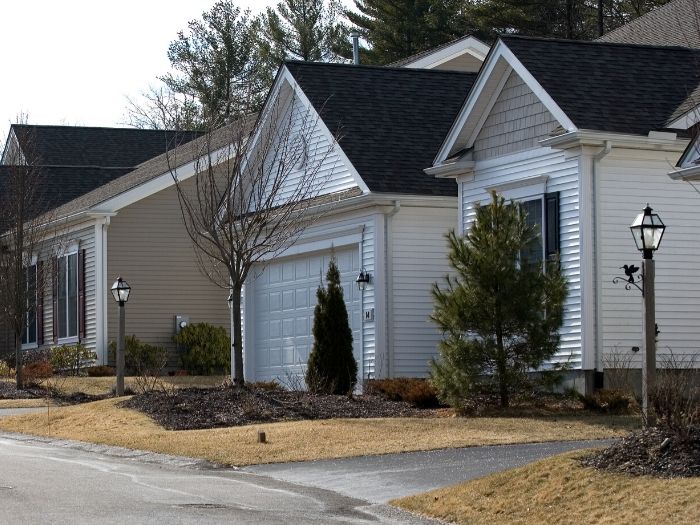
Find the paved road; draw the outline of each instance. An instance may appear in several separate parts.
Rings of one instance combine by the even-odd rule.
[[[329,491],[277,480],[253,473],[219,468],[198,461],[89,445],[82,445],[0,433],[0,523],[73,525],[102,524],[214,524],[227,523],[300,525],[305,524],[428,524],[436,522],[415,517],[387,506],[372,504]]]
[[[344,495],[376,503],[384,503],[395,498],[419,493],[523,465],[542,458],[571,450],[603,446],[613,441],[575,441],[516,445],[479,447],[421,452],[297,463],[276,464],[245,467],[244,471],[267,475],[290,482],[332,490]]]

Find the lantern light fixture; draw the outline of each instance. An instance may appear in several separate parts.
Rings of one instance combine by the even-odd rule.
[[[357,285],[359,290],[364,290],[371,281],[371,274],[363,268],[362,268],[356,280]]]
[[[114,283],[111,288],[111,292],[116,302],[122,307],[128,300],[131,288],[127,282],[120,277],[119,276]]]
[[[654,251],[658,250],[666,227],[657,213],[653,213],[652,208],[647,204],[642,213],[638,214],[630,226],[630,228],[638,250],[642,252],[644,259],[652,259]]]

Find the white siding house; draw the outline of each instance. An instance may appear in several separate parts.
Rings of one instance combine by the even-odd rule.
[[[624,264],[640,262],[628,227],[648,201],[669,226],[657,259],[657,321],[660,329],[659,354],[669,350],[677,354],[699,355],[700,325],[693,307],[700,291],[700,275],[685,270],[700,253],[700,240],[691,227],[700,220],[700,197],[666,175],[686,146],[685,129],[665,129],[691,89],[674,91],[658,82],[657,69],[688,60],[687,50],[594,43],[581,43],[502,37],[494,46],[428,174],[455,179],[459,190],[459,221],[462,231],[469,230],[475,204],[488,202],[491,190],[517,201],[539,200],[555,193],[558,204],[554,224],[543,210],[541,236],[555,235],[562,269],[569,286],[559,350],[550,363],[568,363],[573,369],[572,379],[578,388],[589,390],[600,381],[609,354],[620,351],[637,367],[641,363],[638,351],[642,345],[641,296],[612,283]],[[631,78],[624,73],[626,67],[633,68],[637,60],[650,74]],[[656,107],[636,108],[643,95],[655,98]]]

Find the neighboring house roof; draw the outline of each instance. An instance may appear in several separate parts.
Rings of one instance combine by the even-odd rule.
[[[16,124],[11,127],[11,131],[19,142],[23,152],[31,157],[31,163],[47,166],[88,166],[111,167],[134,167],[143,162],[179,145],[190,141],[202,134],[197,132],[187,132],[120,128],[37,125],[22,125]]]
[[[699,102],[692,96],[700,83],[700,50],[686,48],[531,38],[502,35],[501,39],[577,127],[583,129],[646,135],[649,131],[668,128],[673,121]]]
[[[696,0],[674,0],[602,36],[598,41],[609,42],[680,46],[695,48],[700,48],[700,2]]]
[[[436,179],[425,174],[422,169],[431,165],[434,157],[476,78],[476,74],[444,71],[317,63],[287,62],[286,66],[331,133],[336,134],[341,148],[372,192],[381,192],[426,195],[456,195],[457,189],[453,181]]]
[[[254,124],[256,115],[251,115],[247,120],[230,124],[198,138],[140,164],[137,168],[94,189],[62,205],[51,213],[55,217],[65,217],[94,208],[111,199],[164,175],[170,176],[171,171],[226,146],[230,142],[234,127],[244,125],[242,133],[248,133]]]
[[[488,52],[489,46],[469,34],[446,43],[413,55],[388,65],[390,67],[424,68],[429,69],[437,68],[445,70],[456,70],[465,71],[464,66],[470,67],[469,72],[478,72],[478,64],[482,63]],[[472,57],[472,60],[465,61],[465,57]]]

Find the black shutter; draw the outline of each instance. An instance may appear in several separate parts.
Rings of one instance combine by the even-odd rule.
[[[52,316],[53,342],[55,345],[58,341],[58,270],[58,258],[54,257],[52,260],[52,273],[51,277],[52,285]]]
[[[85,250],[79,250],[77,259],[78,281],[78,318],[79,340],[82,341],[85,337],[86,315],[85,284]]]
[[[43,331],[44,327],[44,296],[45,284],[44,279],[45,275],[44,270],[44,261],[38,261],[36,271],[36,314],[37,345],[42,346],[44,343],[44,335]]]
[[[547,260],[552,260],[558,255],[560,248],[559,237],[559,192],[545,194],[545,251]]]

